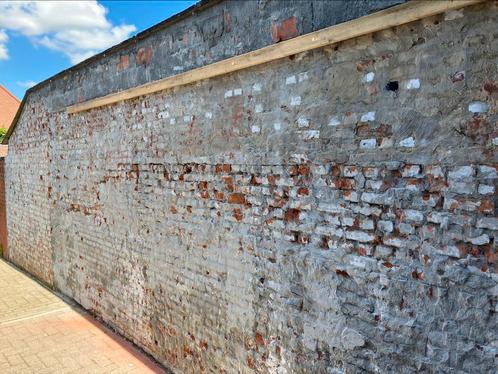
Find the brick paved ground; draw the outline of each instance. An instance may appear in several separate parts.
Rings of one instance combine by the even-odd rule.
[[[0,259],[0,374],[45,373],[162,373],[163,371],[131,345],[102,325],[82,310],[67,303],[9,264]]]

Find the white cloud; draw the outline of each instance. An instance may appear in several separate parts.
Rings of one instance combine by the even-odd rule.
[[[0,29],[0,60],[6,60],[9,58],[8,51],[6,45],[6,44],[8,40],[8,36],[4,30]]]
[[[21,82],[17,82],[17,86],[18,85],[22,87],[27,88],[27,89],[32,87],[39,83],[34,81],[28,80],[30,81]]]
[[[0,1],[0,60],[2,56],[2,46],[4,54],[8,53],[6,47],[7,36],[4,31],[5,40],[2,39],[2,29],[22,34],[30,38],[34,43],[65,54],[72,63],[77,63],[100,51],[127,39],[137,28],[133,25],[113,25],[107,18],[107,9],[96,1]]]

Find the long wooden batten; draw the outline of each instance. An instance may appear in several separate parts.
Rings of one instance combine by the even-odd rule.
[[[303,52],[315,49],[374,32],[408,23],[437,14],[479,3],[486,0],[413,0],[407,3],[383,10],[369,15],[336,25],[289,40],[217,62],[179,74],[167,77],[156,81],[90,100],[67,107],[67,113],[76,113],[176,87],[186,85],[198,81],[222,75],[269,62]]]

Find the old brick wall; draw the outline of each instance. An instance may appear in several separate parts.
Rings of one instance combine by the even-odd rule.
[[[32,93],[10,142],[6,166],[10,258],[105,320],[167,366],[181,372],[339,373],[343,372],[495,372],[498,355],[496,217],[498,86],[497,4],[489,2],[222,77],[74,115],[48,110],[60,91],[48,85]]]
[[[292,0],[269,0],[237,1],[205,0],[183,13],[125,42],[119,49],[99,56],[95,59],[84,63],[80,69],[60,73],[56,79],[50,79],[42,84],[50,86],[50,99],[46,103],[49,110],[60,110],[69,105],[156,80],[215,62],[339,23],[353,19],[404,2],[408,0],[333,0],[314,0],[310,1]]]
[[[46,98],[35,93],[29,103],[25,108],[11,140],[15,147],[15,152],[9,153],[5,162],[5,191],[7,206],[7,217],[9,260],[15,263],[49,285],[53,284],[53,258],[51,240],[51,225],[50,218],[51,210],[50,193],[53,176],[49,172],[50,157],[49,148],[49,114],[46,110]]]
[[[5,160],[2,156],[0,159],[0,256],[6,258],[8,257],[7,224],[6,208],[5,189],[5,177],[4,173],[5,169]]]

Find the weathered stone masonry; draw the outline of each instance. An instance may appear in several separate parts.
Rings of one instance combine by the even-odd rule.
[[[59,80],[31,92],[10,142],[6,165],[9,259],[83,305],[173,370],[189,373],[208,372],[315,373],[364,372],[396,373],[429,372],[495,373],[498,353],[496,215],[498,88],[498,8],[495,2],[487,2],[223,77],[69,116],[59,102],[64,95],[69,102],[78,89]],[[121,56],[106,56],[101,64],[122,63]]]

